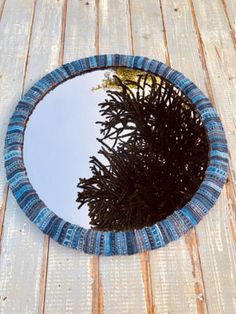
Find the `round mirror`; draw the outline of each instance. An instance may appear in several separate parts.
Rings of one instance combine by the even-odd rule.
[[[5,163],[11,188],[21,207],[32,221],[38,225],[40,229],[62,244],[96,254],[131,254],[136,252],[161,246],[176,238],[198,222],[217,199],[220,190],[213,187],[216,183],[221,188],[226,178],[227,166],[227,149],[223,130],[218,117],[208,100],[196,86],[179,73],[156,61],[138,57],[112,55],[87,58],[65,65],[47,76],[34,85],[19,103],[9,125],[6,143]],[[17,176],[14,172],[13,164],[20,169]],[[132,67],[129,60],[133,60]]]

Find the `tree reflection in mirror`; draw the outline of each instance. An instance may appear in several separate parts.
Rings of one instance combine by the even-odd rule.
[[[90,72],[66,81],[48,94],[37,106],[27,125],[25,137],[24,156],[29,178],[39,195],[52,210],[67,221],[98,230],[131,230],[148,226],[163,219],[186,204],[195,194],[203,180],[208,161],[209,146],[206,132],[199,115],[185,95],[166,80],[142,71],[119,67]]]

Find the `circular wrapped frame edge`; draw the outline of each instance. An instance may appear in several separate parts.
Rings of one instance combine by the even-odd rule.
[[[33,85],[20,100],[9,122],[5,142],[4,159],[7,177],[10,187],[17,202],[24,213],[39,229],[60,244],[87,253],[98,255],[129,255],[162,247],[178,238],[196,225],[216,202],[219,196],[227,177],[228,163],[228,155],[227,144],[223,127],[217,114],[209,100],[196,85],[179,72],[158,61],[139,56],[110,54],[108,55],[99,55],[81,59],[63,65],[45,76]],[[121,66],[133,69],[143,70],[164,78],[181,90],[188,98],[199,112],[207,133],[210,148],[209,153],[209,160],[204,179],[199,188],[190,201],[183,207],[175,211],[164,219],[150,226],[135,230],[118,232],[110,231],[100,231],[92,229],[86,229],[78,225],[65,221],[48,208],[40,198],[28,179],[23,157],[24,132],[29,118],[37,104],[48,92],[66,80],[89,71],[108,68]]]

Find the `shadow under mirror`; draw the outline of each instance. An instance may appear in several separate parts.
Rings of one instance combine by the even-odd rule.
[[[206,132],[199,115],[185,95],[167,81],[156,76],[141,71],[120,67],[108,69],[92,71],[71,79],[58,86],[43,98],[36,107],[27,124],[24,141],[24,160],[29,179],[40,197],[50,209],[65,220],[87,228],[115,231],[137,229],[154,223],[163,219],[188,202],[196,192],[203,180],[208,161],[209,146]]]

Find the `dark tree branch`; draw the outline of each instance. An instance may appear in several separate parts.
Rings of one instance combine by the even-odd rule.
[[[203,180],[208,161],[208,155],[209,147],[205,129],[199,115],[185,95],[164,79],[157,79],[152,75],[139,75],[137,82],[131,80],[123,82],[115,75],[114,77],[120,90],[109,90],[105,102],[99,104],[101,114],[106,120],[96,122],[101,125],[101,132],[102,138],[98,139],[101,144],[100,154],[107,160],[107,165],[102,164],[95,156],[91,157],[90,161],[92,174],[91,178],[80,178],[78,185],[79,191],[77,201],[80,207],[88,203],[91,222],[92,227],[102,230],[125,230],[137,228],[152,224],[164,218],[190,200]],[[106,139],[113,140],[112,148],[106,143]]]

